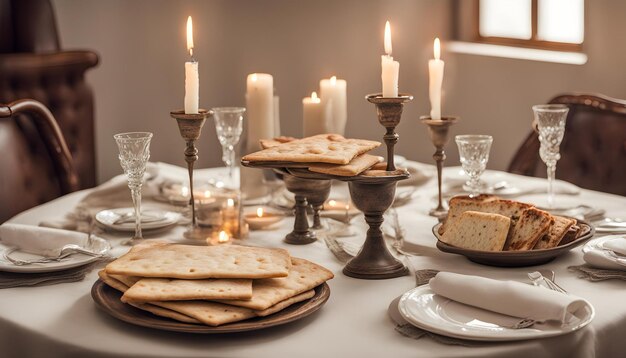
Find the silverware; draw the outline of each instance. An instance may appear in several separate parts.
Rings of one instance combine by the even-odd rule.
[[[503,327],[513,329],[522,329],[527,328],[532,326],[537,322],[534,320],[529,318],[525,318],[517,322],[512,325],[503,325]]]
[[[135,216],[133,212],[128,212],[120,215],[113,223],[113,225],[118,225],[128,223],[135,223]],[[151,223],[155,222],[164,221],[166,218],[162,216],[156,216],[141,214],[141,223]]]
[[[4,251],[3,255],[4,259],[17,266],[21,266],[33,264],[54,262],[58,262],[76,253],[84,254],[95,257],[102,257],[106,254],[103,252],[93,252],[83,248],[75,244],[66,244],[61,250],[58,256],[52,257],[44,257],[40,259],[30,260],[23,260],[14,258],[9,255],[19,249],[17,248],[11,248]]]
[[[547,288],[558,292],[567,294],[567,291],[558,285],[552,280],[541,273],[541,272],[536,271],[528,273],[528,278],[532,281],[535,286],[539,286]],[[553,276],[555,274],[551,271],[548,271],[551,272]]]

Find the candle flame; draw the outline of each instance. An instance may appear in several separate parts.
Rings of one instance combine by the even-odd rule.
[[[391,56],[392,52],[392,47],[391,34],[390,25],[389,21],[387,21],[385,27],[384,41],[384,45],[385,53],[389,56]]]
[[[251,80],[254,82],[256,82],[258,78],[258,77],[256,73],[254,73],[253,75],[252,73]]]
[[[330,79],[330,84],[334,86],[336,85],[337,80],[336,76],[332,76]]]
[[[336,206],[337,202],[335,200],[331,200],[328,202],[329,206],[333,207]]]
[[[234,207],[234,200],[230,198],[228,199],[227,200],[227,206],[230,207]]]
[[[257,217],[263,217],[263,208],[257,208]]]
[[[181,187],[181,193],[183,197],[185,197],[189,195],[189,188],[185,186]]]
[[[229,240],[229,235],[224,231],[220,231],[219,235],[218,236],[218,242],[223,243],[228,242]]]
[[[320,100],[316,92],[314,90],[311,95],[311,101],[314,103],[319,103],[320,101]]]
[[[193,32],[192,19],[190,15],[187,20],[187,48],[190,54],[190,56],[193,56],[193,50],[194,46],[193,37]]]
[[[208,190],[207,189],[204,193],[205,198],[210,198],[211,196],[211,192]]]
[[[440,42],[439,38],[436,38],[434,41],[434,58],[437,60],[441,59],[440,58]]]

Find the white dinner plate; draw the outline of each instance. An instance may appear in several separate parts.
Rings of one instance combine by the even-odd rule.
[[[96,221],[105,228],[117,231],[128,232],[134,232],[135,228],[135,224],[134,221],[126,222],[119,224],[114,223],[123,215],[135,212],[133,208],[119,208],[117,209],[109,209],[98,212],[95,217]],[[168,211],[152,210],[143,210],[141,215],[150,218],[156,218],[157,221],[142,222],[141,226],[143,230],[152,230],[159,229],[174,225],[181,219],[181,215],[182,214]]]
[[[401,298],[398,307],[401,315],[409,322],[419,328],[438,334],[456,338],[479,341],[510,341],[542,338],[566,334],[582,328],[588,324],[594,318],[594,308],[588,304],[583,310],[579,310],[580,317],[573,316],[570,321],[561,325],[557,323],[537,323],[528,328],[520,329],[506,328],[518,322],[520,318],[500,314],[460,303],[434,293],[427,284],[406,292]]]
[[[583,254],[593,251],[601,255],[606,259],[618,265],[625,266],[626,258],[617,254],[613,253],[613,251],[609,249],[604,247],[604,243],[610,240],[618,238],[623,238],[625,235],[607,235],[591,240],[583,246],[582,250]]]
[[[17,266],[5,260],[3,256],[4,250],[8,249],[7,246],[0,244],[0,271],[23,273],[36,273],[53,272],[77,267],[85,265],[100,259],[101,258],[97,257],[77,253],[69,256],[61,261]],[[10,253],[11,258],[23,260],[34,260],[42,258],[42,256],[18,251]],[[97,241],[96,246],[103,248],[105,254],[111,247],[109,242],[104,239],[94,235],[91,239]]]

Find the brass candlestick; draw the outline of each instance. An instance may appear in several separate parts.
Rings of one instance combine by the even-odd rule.
[[[186,148],[184,152],[185,160],[187,163],[190,185],[190,203],[192,210],[192,231],[196,228],[196,224],[195,205],[193,187],[193,172],[194,164],[198,158],[198,151],[195,145],[195,141],[200,137],[202,128],[206,120],[211,114],[208,110],[200,109],[198,114],[187,114],[182,110],[174,111],[170,112],[170,116],[176,120],[178,125],[181,136],[186,141]]]
[[[394,162],[394,145],[398,142],[399,136],[395,131],[395,129],[400,122],[404,103],[412,100],[414,96],[407,94],[401,94],[397,97],[383,97],[382,94],[371,94],[366,96],[366,99],[370,102],[376,105],[377,112],[379,123],[386,128],[386,133],[383,137],[387,147],[387,164],[386,171],[392,171],[396,170]]]
[[[447,210],[443,207],[442,198],[442,176],[443,162],[445,161],[446,157],[444,149],[449,140],[448,134],[450,126],[456,123],[461,118],[457,117],[442,117],[442,119],[437,120],[433,119],[429,116],[423,116],[419,119],[428,126],[430,137],[436,150],[432,157],[436,162],[438,178],[438,206],[435,208],[430,210],[429,215],[436,217],[441,220],[447,215]]]

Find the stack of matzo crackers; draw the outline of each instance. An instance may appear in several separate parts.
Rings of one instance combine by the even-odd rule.
[[[366,154],[371,150],[380,146],[381,142],[359,139],[347,139],[337,134],[322,134],[300,139],[288,137],[282,137],[266,140],[261,140],[261,145],[264,149],[260,151],[246,155],[241,159],[252,162],[281,162],[308,163],[308,170],[315,172],[340,176],[356,176],[383,160],[382,157]]]
[[[332,272],[307,260],[291,257],[286,250],[227,245],[207,247],[158,243],[136,245],[125,255],[107,265],[99,274],[102,281],[123,293],[122,301],[151,313],[183,322],[217,326],[256,317],[263,317],[277,312],[293,304],[313,297],[315,287],[334,277]]]

